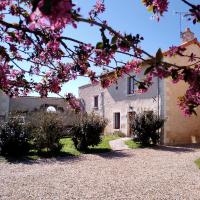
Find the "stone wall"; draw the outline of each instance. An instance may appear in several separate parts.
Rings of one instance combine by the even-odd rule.
[[[56,110],[68,110],[69,107],[66,101],[64,101],[64,99],[52,97],[44,98],[28,96],[23,96],[25,97],[21,97],[11,98],[10,101],[10,112],[14,112],[19,111],[23,112],[39,110],[40,109],[45,109],[49,106],[52,106],[56,108]]]

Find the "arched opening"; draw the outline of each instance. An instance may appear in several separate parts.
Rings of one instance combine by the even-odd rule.
[[[55,107],[53,106],[48,106],[46,110],[48,112],[56,112],[57,111]]]

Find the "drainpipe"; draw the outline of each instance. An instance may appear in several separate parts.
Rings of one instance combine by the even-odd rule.
[[[158,110],[158,118],[159,118],[163,117],[161,113],[161,112],[160,108],[162,108],[162,103],[160,107],[160,88],[160,86],[159,88],[160,84],[160,80],[161,79],[157,78],[157,82],[158,86],[157,88],[158,102],[157,108]],[[162,127],[160,131],[161,131],[160,140],[160,144],[163,145],[164,143],[164,127]]]
[[[157,107],[158,111],[158,116],[160,119],[160,87],[159,89],[160,81],[158,76],[157,79],[157,86],[158,84],[157,89],[158,101],[157,101],[158,103]]]

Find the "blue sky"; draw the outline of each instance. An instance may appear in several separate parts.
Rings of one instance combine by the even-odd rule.
[[[170,0],[170,3],[168,11],[161,19],[160,22],[152,19],[152,13],[148,12],[145,6],[141,2],[141,0],[105,0],[106,10],[104,14],[99,17],[103,20],[107,20],[108,24],[114,28],[114,29],[123,33],[139,34],[144,37],[144,41],[141,43],[141,47],[149,53],[153,54],[160,48],[163,50],[167,50],[170,46],[174,45],[178,45],[181,43],[180,39],[179,16],[174,13],[177,11],[187,11],[188,7],[183,4],[180,0]],[[90,26],[86,24],[78,24],[78,28],[76,30],[69,25],[64,32],[64,35],[70,37],[78,39],[83,41],[87,43],[95,44],[101,39],[100,34],[97,28]],[[88,78],[79,77],[78,79],[69,82],[62,87],[61,95],[70,92],[78,97],[78,87],[86,84],[91,83]],[[76,5],[81,8],[81,13],[83,17],[87,17],[89,12],[95,3],[96,0],[72,0]],[[188,27],[193,31],[198,39],[200,39],[200,24],[194,25],[188,21],[184,18],[182,21],[182,30]],[[191,0],[191,2],[198,4],[200,0]],[[33,96],[38,94],[32,93]],[[120,58],[121,60],[126,58]],[[51,96],[56,96],[52,94]]]
[[[106,11],[102,16],[101,14],[101,19],[106,19],[111,26],[115,29],[123,32],[135,34],[139,33],[145,38],[141,45],[144,49],[153,54],[159,48],[166,50],[173,45],[179,45],[181,41],[180,40],[179,16],[175,14],[175,11],[187,11],[188,7],[183,4],[180,0],[170,0],[169,12],[165,14],[163,18],[161,18],[160,22],[151,19],[152,14],[148,12],[146,8],[142,5],[141,0],[105,0],[106,6]],[[68,36],[74,37],[85,42],[94,44],[98,41],[100,37],[99,33],[97,29],[84,24],[79,24],[78,29],[74,29],[69,26],[65,32],[65,34]],[[85,84],[89,83],[89,80],[86,78],[78,78],[77,80],[67,83],[63,88],[62,93],[71,92],[77,96],[78,96],[78,87]],[[85,17],[88,12],[94,4],[96,0],[76,0],[75,3],[81,7],[81,12]],[[183,30],[188,26],[194,32],[197,38],[200,38],[200,29],[199,24],[195,25],[183,18],[182,23]],[[199,3],[199,0],[193,0],[194,3]]]

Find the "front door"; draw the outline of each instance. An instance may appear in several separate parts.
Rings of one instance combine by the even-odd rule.
[[[127,113],[129,114],[127,115],[128,117],[127,118],[128,122],[127,120],[128,128],[128,135],[129,137],[133,136],[134,131],[133,133],[133,131],[132,124],[135,117],[135,114],[137,114],[133,111]]]

